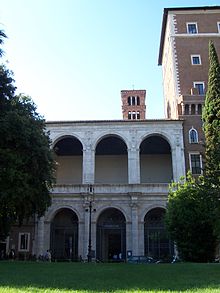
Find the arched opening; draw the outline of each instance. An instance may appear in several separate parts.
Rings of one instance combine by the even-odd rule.
[[[127,183],[128,181],[128,172],[127,147],[123,140],[116,136],[109,136],[102,139],[98,144],[96,148],[95,167],[95,183],[102,183],[107,184]]]
[[[198,143],[198,134],[196,129],[192,128],[189,130],[189,142],[192,143]]]
[[[54,147],[55,159],[57,163],[56,178],[56,183],[59,184],[81,184],[82,182],[82,175],[83,153],[83,148],[81,143],[77,138],[69,136],[70,137],[67,137],[63,138],[56,143]]]
[[[160,136],[155,135],[147,138],[141,143],[140,148],[140,163],[141,183],[170,183],[173,177],[172,170],[172,163],[171,148],[168,142],[164,138]]]
[[[202,113],[202,105],[200,104],[198,104],[198,115],[201,115]]]
[[[50,248],[52,253],[52,257],[56,260],[63,260],[67,259],[72,260],[78,260],[78,218],[76,214],[69,209],[65,208],[59,211],[55,216],[51,224],[51,246]]]
[[[186,103],[184,113],[185,115],[189,115],[189,105],[187,104]]]
[[[124,260],[126,256],[126,221],[124,216],[121,211],[115,208],[109,208],[101,213],[97,222],[97,246],[96,250],[98,259],[104,261],[112,261],[119,262]]]
[[[164,222],[165,210],[161,208],[154,208],[146,214],[144,221],[144,231],[145,251],[145,255],[153,257],[155,259],[161,259],[166,260],[170,259],[173,255],[174,251],[174,244],[169,238],[166,231]]]
[[[191,107],[191,115],[195,115],[196,114],[195,111],[195,104],[192,104]]]

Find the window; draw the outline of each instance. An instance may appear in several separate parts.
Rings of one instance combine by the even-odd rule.
[[[195,128],[194,130],[193,126],[189,131],[189,143],[198,143],[198,133],[197,132]]]
[[[185,115],[189,115],[189,105],[187,104],[186,103],[184,113]]]
[[[205,87],[204,82],[194,82],[193,85],[194,88],[197,88],[198,92],[198,95],[204,95],[205,91]]]
[[[21,251],[29,251],[30,239],[30,233],[19,233],[18,250]]]
[[[191,115],[195,115],[195,104],[191,104]]]
[[[202,113],[202,105],[200,104],[198,104],[198,115],[201,115]]]
[[[137,111],[131,111],[133,112],[129,111],[128,114],[128,119],[131,120],[136,120],[140,119],[140,112],[139,111],[135,112]]]
[[[197,27],[197,23],[187,23],[187,33],[190,34],[197,34],[198,32]]]
[[[129,96],[127,100],[128,102],[129,107],[131,104],[131,97]]]
[[[192,174],[196,175],[200,175],[202,172],[202,166],[201,155],[199,154],[191,154],[193,153],[189,154],[190,156],[190,169],[192,173]]]
[[[140,105],[140,97],[138,96],[129,96],[127,99],[128,104],[129,106],[134,105]]]
[[[191,61],[192,65],[201,65],[201,60],[200,55],[191,55]]]

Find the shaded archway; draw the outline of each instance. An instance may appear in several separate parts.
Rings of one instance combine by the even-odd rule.
[[[78,260],[78,218],[76,214],[71,209],[64,208],[59,211],[55,216],[51,224],[51,247],[50,247],[52,254],[53,259],[63,260],[67,259],[74,260]]]
[[[127,147],[124,141],[120,138],[116,136],[111,135],[103,138],[96,147],[95,166],[95,183],[110,183],[114,184],[119,183],[128,183],[128,166],[127,151]]]
[[[70,136],[68,136],[61,139],[56,143],[54,147],[55,159],[57,163],[56,176],[56,183],[59,184],[81,184],[82,182],[82,175],[83,153],[83,148],[81,143],[77,138]]]
[[[156,259],[162,259],[166,260],[171,258],[173,256],[174,248],[173,242],[169,239],[167,232],[165,228],[164,218],[165,214],[165,209],[161,208],[154,208],[146,214],[144,221],[144,229],[145,251],[145,255],[150,256]]]
[[[170,183],[173,177],[172,167],[172,163],[171,148],[169,143],[162,137],[158,135],[152,135],[143,140],[140,146],[140,165],[141,183]]]
[[[126,221],[124,216],[122,212],[115,208],[109,208],[101,213],[97,222],[97,246],[96,250],[97,254],[97,258],[103,261],[121,261],[125,259],[126,255]]]

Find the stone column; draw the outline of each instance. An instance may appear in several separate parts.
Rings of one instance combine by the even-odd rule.
[[[195,113],[197,116],[198,112],[198,104],[195,104]]]
[[[173,179],[174,181],[178,181],[181,176],[185,176],[185,160],[184,156],[183,143],[182,138],[178,135],[176,135],[175,140],[175,142],[172,147],[172,157],[173,175]]]
[[[191,104],[189,104],[189,115],[191,115]]]
[[[139,226],[139,253],[140,255],[144,255],[145,254],[145,250],[144,235],[145,237],[144,232],[144,221],[140,221]]]
[[[85,250],[83,245],[81,244],[85,243],[85,238],[84,240],[85,234],[85,223],[81,221],[79,221],[78,226],[78,256],[80,256],[84,259],[85,257],[83,256],[87,254],[83,251]]]
[[[91,150],[91,146],[87,146],[84,150],[83,148],[83,184],[93,184],[95,179],[95,152],[92,148]]]
[[[38,237],[37,241],[38,245],[37,253],[37,257],[41,254],[45,253],[44,252],[44,217],[42,217],[38,220],[37,231],[37,236],[38,234],[37,239]]]
[[[89,212],[87,206],[88,205],[83,206],[85,207],[84,218],[85,219],[84,222],[84,243],[83,241],[84,245],[82,246],[84,246],[83,253],[83,259],[87,260],[88,249],[89,237]]]
[[[131,205],[132,223],[132,251],[133,255],[139,255],[139,244],[138,221],[138,205],[136,203],[132,203]]]
[[[133,147],[129,149],[128,150],[128,183],[131,184],[139,184],[140,182],[140,160],[139,149]]]

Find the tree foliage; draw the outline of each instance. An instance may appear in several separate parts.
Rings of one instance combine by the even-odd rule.
[[[4,42],[4,39],[7,38],[6,33],[5,35],[4,31],[0,30],[0,44],[1,46]],[[3,51],[1,47],[0,49],[0,57],[2,57],[3,53]]]
[[[172,240],[176,243],[179,254],[182,259],[187,261],[204,262],[213,260],[215,252],[216,240],[214,223],[216,215],[214,210],[215,202],[211,194],[207,194],[206,187],[202,178],[196,181],[189,172],[185,181],[184,177],[180,182],[172,184],[169,192],[167,210],[165,221],[166,221],[166,225]]]
[[[208,87],[206,95],[205,104],[203,111],[203,117],[205,138],[206,146],[206,155],[205,176],[206,180],[212,187],[217,189],[218,196],[219,196],[220,182],[220,67],[218,57],[214,45],[212,41],[210,41],[209,46],[209,60],[210,64],[209,69],[208,83]]]
[[[44,119],[36,112],[36,107],[32,100],[27,96],[15,94],[16,88],[14,85],[13,73],[1,64],[0,69],[0,141],[0,237],[3,238],[9,233],[11,225],[17,222],[22,223],[24,219],[33,216],[36,212],[40,217],[51,203],[50,190],[53,182],[54,164],[52,152],[50,149],[50,140],[46,128]]]

